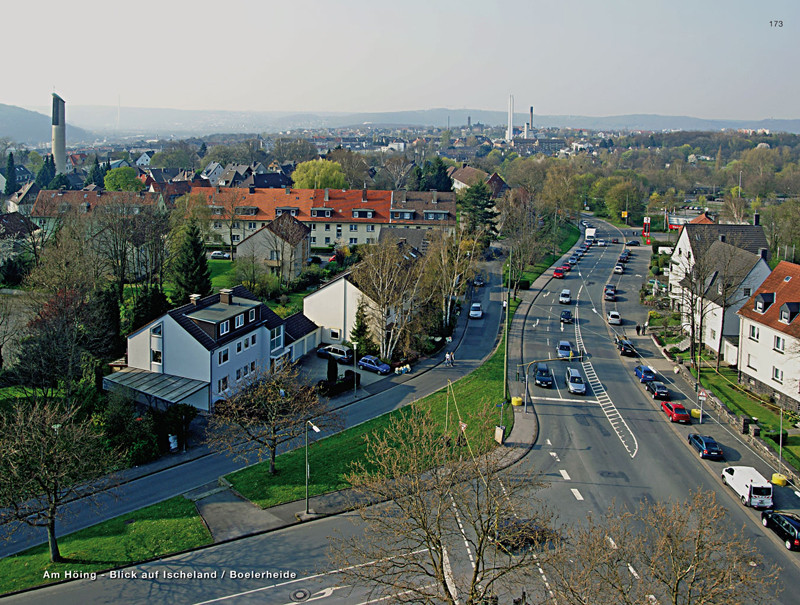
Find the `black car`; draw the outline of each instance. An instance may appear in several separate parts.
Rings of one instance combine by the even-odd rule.
[[[476,275],[473,281],[474,286],[477,287],[483,287],[485,284],[484,277],[483,279],[482,275],[478,274],[479,275]]]
[[[604,300],[613,302],[616,301],[616,295],[614,291],[612,290],[608,290],[608,289],[604,291]]]
[[[688,441],[698,452],[701,458],[705,458],[721,460],[725,458],[722,450],[716,441],[712,437],[693,433],[688,435]]]
[[[547,388],[551,388],[554,384],[553,376],[549,368],[546,364],[540,363],[536,365],[535,370],[534,379],[535,385]]]
[[[641,243],[637,240],[631,240],[625,243],[628,246],[639,246],[640,244]]]
[[[568,310],[565,310],[561,312],[560,317],[560,322],[563,323],[573,323],[573,317],[572,312]]]
[[[633,343],[629,340],[618,339],[616,344],[618,349],[619,349],[620,355],[627,356],[636,356],[636,352]]]
[[[772,529],[784,543],[785,547],[789,550],[800,549],[800,517],[796,513],[780,511],[767,510],[762,512],[761,517],[763,526]]]
[[[652,394],[653,399],[669,399],[670,397],[669,391],[666,386],[662,382],[658,381],[648,381],[650,382],[645,382],[645,386],[648,392]]]

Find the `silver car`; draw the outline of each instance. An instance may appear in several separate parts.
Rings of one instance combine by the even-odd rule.
[[[567,368],[565,378],[567,387],[570,393],[584,395],[586,394],[586,385],[579,371],[574,368]]]

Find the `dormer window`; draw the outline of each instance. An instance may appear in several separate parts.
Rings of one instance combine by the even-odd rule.
[[[250,309],[249,312],[249,321],[255,321],[255,309]]]
[[[225,320],[219,324],[219,335],[222,336],[228,333],[230,329],[229,322],[229,320]]]
[[[755,302],[755,311],[762,313],[764,312],[764,306],[763,302],[759,300]]]
[[[239,328],[243,326],[244,324],[244,315],[243,313],[238,315],[235,318],[235,328]]]
[[[331,218],[331,209],[325,208],[311,208],[311,217],[322,217]]]
[[[775,299],[775,294],[762,292],[756,296],[754,304],[754,310],[759,313],[763,314],[771,306]]]
[[[780,317],[780,321],[784,323],[789,323],[789,317],[790,315],[788,310],[781,310]]]
[[[800,302],[787,302],[782,305],[780,309],[780,313],[779,318],[782,323],[790,324],[799,313],[800,315]]]

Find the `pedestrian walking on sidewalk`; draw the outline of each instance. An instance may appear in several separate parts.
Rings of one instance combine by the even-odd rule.
[[[638,325],[637,323],[635,328],[637,336],[640,335],[640,331],[641,329],[639,323]]]
[[[451,356],[450,352],[446,352],[445,357],[445,366],[448,367],[451,365]]]
[[[450,355],[450,366],[453,367],[454,365],[455,360],[454,356],[454,352],[451,352]]]

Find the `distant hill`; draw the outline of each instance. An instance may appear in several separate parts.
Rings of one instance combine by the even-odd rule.
[[[348,113],[210,111],[143,108],[67,105],[67,117],[70,123],[110,138],[129,136],[160,138],[199,136],[217,133],[272,133],[289,130],[357,126],[368,123],[378,126],[427,126],[446,127],[449,123],[452,128],[466,125],[468,116],[473,124],[504,125],[508,115],[502,111],[439,108],[412,111]],[[593,117],[569,115],[535,115],[535,127],[564,127],[614,131],[623,130],[661,131],[666,130],[715,130],[747,128],[800,133],[800,119],[721,120],[646,114]],[[49,140],[49,117],[14,107],[0,105],[0,136],[11,136],[16,140]],[[45,119],[46,127],[42,134],[11,135],[3,133],[5,108]],[[528,118],[528,113],[516,113],[515,124],[521,126]],[[81,139],[68,130],[68,142]],[[10,124],[21,127],[12,120]]]
[[[52,131],[52,124],[50,115],[24,109],[16,106],[0,104],[0,137],[7,137],[16,142],[35,145],[51,141]],[[71,125],[67,114],[68,119],[66,133],[67,144],[84,141],[90,141],[96,138],[93,134],[85,130]]]

